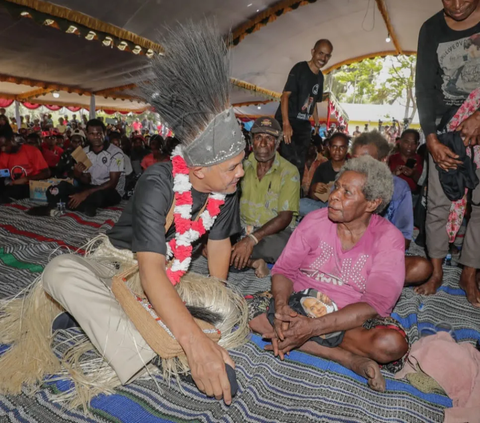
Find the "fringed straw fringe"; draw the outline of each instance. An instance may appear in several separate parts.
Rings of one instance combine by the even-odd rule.
[[[52,323],[56,316],[65,311],[62,307],[44,292],[41,280],[37,279],[24,293],[26,296],[0,301],[0,343],[5,344],[12,344],[8,351],[0,355],[0,392],[7,394],[20,394],[23,384],[34,386],[41,382],[47,374],[55,374],[61,370],[61,364],[51,349],[52,333]]]
[[[56,402],[65,402],[68,408],[83,407],[84,412],[88,414],[88,408],[92,399],[99,394],[111,394],[121,383],[113,370],[103,358],[96,353],[96,349],[86,336],[80,336],[61,358],[57,358],[52,350],[52,324],[56,316],[66,310],[45,293],[40,277],[30,287],[13,299],[0,301],[0,342],[4,344],[12,344],[9,350],[0,356],[0,392],[6,394],[19,394],[24,384],[37,391],[46,375],[56,375],[48,381],[71,380],[73,387],[55,397]],[[226,287],[222,281],[192,273],[187,273],[176,287],[180,296],[187,305],[205,308],[222,316],[222,321],[216,326],[223,334],[218,344],[227,349],[238,347],[247,341],[249,333],[247,306],[243,297],[235,291]],[[100,235],[81,248],[86,251],[86,257],[111,267],[112,275],[137,265],[134,254],[127,250],[119,250],[112,246],[106,235]],[[161,359],[164,378],[169,381],[172,376],[178,379],[179,375],[189,373],[190,369],[185,354],[172,359]],[[128,281],[129,288],[139,296],[144,296],[138,270]],[[147,374],[152,377],[158,370],[146,366]]]
[[[176,285],[177,292],[187,306],[192,306],[201,307],[218,314],[222,317],[222,321],[215,326],[222,333],[219,343],[219,345],[228,350],[238,347],[247,341],[250,332],[248,324],[248,310],[247,305],[243,297],[237,292],[227,287],[220,281],[216,279],[189,272],[182,279],[180,283]],[[178,378],[179,375],[189,373],[190,369],[185,354],[177,357],[168,359],[161,359],[164,378],[168,380],[172,377]]]
[[[68,408],[72,409],[81,407],[86,413],[90,406],[91,400],[96,396],[100,394],[113,394],[115,388],[121,385],[121,383],[113,369],[102,357],[97,354],[94,346],[86,336],[82,336],[82,340],[75,343],[72,347],[67,350],[62,359],[62,371],[50,381],[68,380],[72,382],[72,387],[66,391],[56,396],[54,402],[63,402],[67,404]],[[95,351],[95,356],[92,357],[92,351]]]

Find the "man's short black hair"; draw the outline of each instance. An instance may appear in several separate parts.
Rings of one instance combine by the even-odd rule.
[[[340,138],[344,141],[348,148],[348,146],[350,141],[350,137],[349,136],[345,134],[340,132],[336,132],[330,137],[328,141],[329,145],[330,145],[332,141],[336,138]]]
[[[318,148],[319,146],[323,146],[323,141],[322,137],[318,134],[314,134],[316,135],[312,136],[312,143]]]
[[[420,139],[420,135],[418,131],[414,129],[408,129],[402,132],[401,138],[402,138],[407,134],[413,134],[415,138],[415,142],[418,143],[419,143]]]
[[[315,50],[322,44],[328,44],[330,47],[332,51],[333,49],[333,45],[330,40],[326,39],[321,39],[317,41],[314,46],[314,50]]]
[[[6,138],[4,139],[7,141],[14,140],[15,138],[13,130],[12,131],[10,127],[7,127],[7,128],[0,130],[0,137]]]
[[[41,138],[39,134],[35,132],[28,134],[26,138],[28,140],[30,139],[41,140]]]
[[[110,142],[111,140],[116,139],[121,140],[122,138],[122,137],[121,133],[115,131],[111,131],[113,132],[110,132],[109,137]]]
[[[87,122],[86,127],[86,131],[88,132],[89,127],[101,127],[104,133],[105,131],[106,133],[106,128],[104,123],[101,120],[97,119],[91,119]]]

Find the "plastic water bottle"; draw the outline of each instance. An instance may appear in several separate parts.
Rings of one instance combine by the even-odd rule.
[[[445,260],[445,265],[447,266],[451,266],[452,264],[452,254],[449,252],[446,257]]]
[[[64,215],[66,211],[66,204],[64,202],[60,201],[57,204],[57,209],[58,215]]]

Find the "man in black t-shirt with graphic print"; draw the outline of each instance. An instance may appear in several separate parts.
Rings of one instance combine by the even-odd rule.
[[[281,103],[274,117],[283,125],[284,141],[281,145],[279,153],[298,168],[302,178],[304,170],[306,155],[311,138],[311,126],[310,119],[313,115],[315,123],[315,134],[319,127],[318,115],[316,106],[317,102],[321,102],[323,98],[324,77],[320,69],[326,65],[331,57],[333,46],[329,40],[322,39],[316,42],[314,47],[311,51],[312,55],[311,60],[297,63],[290,72],[281,98]]]
[[[442,0],[443,9],[430,18],[423,24],[419,34],[416,75],[416,94],[421,127],[425,136],[429,154],[427,217],[426,215],[426,240],[427,248],[434,270],[432,275],[426,283],[415,288],[416,293],[422,295],[433,295],[443,283],[443,261],[449,250],[449,235],[445,227],[449,219],[452,203],[445,194],[439,176],[439,172],[455,172],[458,166],[464,166],[458,155],[440,141],[437,131],[446,131],[448,124],[462,105],[470,116],[465,119],[458,119],[461,123],[454,129],[460,133],[467,151],[480,145],[480,110],[478,104],[480,81],[480,0]],[[480,185],[471,191],[471,211],[465,234],[462,252],[459,262],[463,267],[459,285],[466,293],[467,299],[473,306],[480,308],[479,270],[480,268]],[[480,167],[476,167],[476,174],[480,179]]]

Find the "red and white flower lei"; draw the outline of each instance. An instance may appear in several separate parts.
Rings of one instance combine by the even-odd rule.
[[[167,269],[167,275],[173,285],[176,285],[184,274],[188,271],[191,261],[192,249],[192,244],[207,232],[213,225],[220,212],[220,208],[225,202],[225,194],[210,194],[208,198],[206,208],[197,221],[192,221],[192,214],[193,200],[191,191],[192,186],[189,180],[189,169],[183,157],[182,149],[179,145],[173,152],[171,159],[173,164],[174,187],[173,188],[175,200],[174,215],[174,220],[176,232],[175,237],[171,241],[167,242],[167,260],[173,260],[171,267]]]

